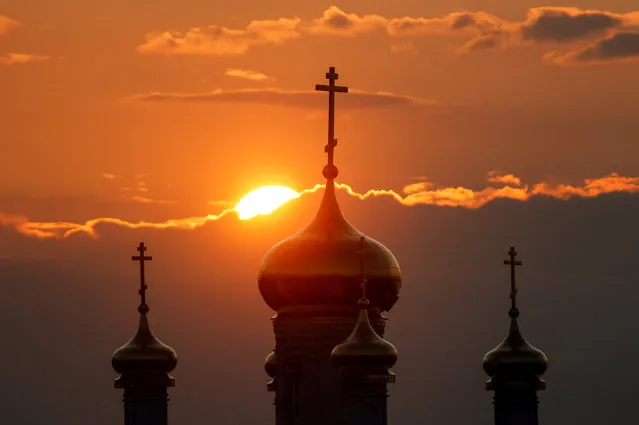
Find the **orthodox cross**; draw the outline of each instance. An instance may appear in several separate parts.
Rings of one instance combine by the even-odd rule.
[[[511,291],[510,295],[511,301],[511,315],[514,314],[516,315],[518,312],[516,305],[516,296],[517,292],[515,270],[516,266],[521,266],[523,263],[520,261],[516,260],[517,254],[514,247],[511,247],[508,253],[510,260],[504,260],[504,264],[510,266],[511,272]]]
[[[367,280],[364,273],[364,256],[365,240],[365,236],[362,236],[359,244],[359,248],[357,252],[360,257],[360,272],[361,282],[360,282],[362,293],[362,299],[365,300],[366,298],[366,286]]]
[[[334,137],[334,120],[335,98],[335,92],[348,93],[348,87],[334,85],[339,76],[335,71],[335,67],[330,67],[328,73],[326,73],[326,77],[329,81],[329,85],[322,85],[318,84],[314,87],[316,91],[327,91],[329,94],[329,112],[328,135],[328,142],[325,147],[325,151],[328,155],[328,167],[333,168],[334,154],[334,149],[338,141]]]
[[[147,248],[142,241],[139,245],[136,250],[141,254],[132,257],[132,261],[139,261],[140,265],[140,287],[139,294],[141,298],[141,302],[138,309],[140,313],[144,313],[148,312],[148,307],[146,303],[146,294],[147,286],[145,282],[144,266],[144,262],[153,260],[151,256],[145,256],[144,254]]]

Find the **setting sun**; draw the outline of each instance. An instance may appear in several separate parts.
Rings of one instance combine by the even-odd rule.
[[[298,198],[300,194],[290,188],[282,186],[264,186],[250,192],[241,199],[235,207],[235,210],[238,214],[240,219],[244,220],[252,218],[258,215],[265,215],[269,214],[290,200]]]

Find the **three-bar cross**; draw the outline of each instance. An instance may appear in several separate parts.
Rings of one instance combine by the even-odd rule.
[[[335,67],[330,67],[328,73],[326,73],[326,77],[329,81],[329,85],[322,85],[318,84],[315,86],[315,90],[320,91],[325,91],[329,92],[329,112],[328,135],[328,142],[324,149],[328,154],[328,162],[329,166],[333,166],[334,156],[334,148],[338,142],[334,137],[334,120],[335,98],[335,92],[348,93],[348,87],[334,85],[339,76],[335,71]]]
[[[516,266],[521,266],[523,263],[520,261],[516,260],[517,254],[514,247],[511,247],[508,253],[510,260],[504,260],[504,264],[510,266],[511,272],[511,291],[510,295],[511,301],[511,314],[517,314],[516,299],[517,290],[516,281],[516,275],[515,270]]]
[[[146,303],[146,294],[147,286],[145,282],[144,266],[144,262],[153,260],[151,256],[145,256],[144,254],[147,248],[142,241],[139,245],[136,250],[141,254],[132,257],[132,261],[139,261],[140,265],[140,287],[139,294],[141,298],[141,302],[138,309],[141,313],[145,313],[148,311],[148,307]]]

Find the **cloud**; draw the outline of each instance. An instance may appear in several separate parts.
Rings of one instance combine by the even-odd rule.
[[[139,229],[143,228],[150,229],[195,229],[200,227],[211,221],[215,221],[220,219],[234,211],[233,209],[228,209],[217,215],[209,215],[201,217],[191,217],[179,219],[171,219],[160,222],[153,222],[143,221],[133,222],[116,218],[105,217],[88,220],[82,224],[67,222],[29,222],[26,218],[17,216],[7,216],[5,221],[0,214],[0,223],[6,223],[13,226],[19,232],[26,236],[48,239],[55,238],[66,238],[79,233],[83,233],[97,239],[99,236],[95,229],[97,225],[108,224],[115,225],[131,229]]]
[[[552,63],[562,65],[599,64],[615,61],[622,62],[639,60],[639,32],[618,32],[607,38],[600,40],[593,44],[578,50],[566,53],[551,52],[545,56],[545,60]]]
[[[111,180],[116,178],[117,177],[113,174],[109,173],[104,173],[103,172],[102,177],[108,180]]]
[[[133,100],[161,102],[175,101],[190,102],[248,103],[258,103],[303,108],[325,108],[325,98],[319,93],[315,91],[299,91],[270,88],[263,89],[217,90],[205,93],[151,93],[132,96]],[[339,102],[341,107],[348,109],[360,109],[411,106],[436,106],[436,102],[409,96],[383,92],[374,93],[355,90],[351,90],[348,95],[341,96]]]
[[[266,45],[277,45],[301,37],[297,27],[302,20],[298,18],[282,18],[275,20],[254,20],[242,29],[231,29],[223,26],[213,25],[206,27],[196,27],[183,32],[169,31],[150,33],[146,35],[146,42],[138,47],[138,51],[142,53],[155,53],[171,55],[175,54],[198,55],[240,55],[245,53],[250,47]]]
[[[555,42],[568,42],[593,36],[605,35],[608,31],[621,27],[624,23],[624,15],[598,10],[581,10],[576,8],[562,7],[541,7],[529,9],[528,18],[520,27],[522,41]]]
[[[48,56],[43,56],[28,54],[10,53],[4,56],[0,56],[0,64],[5,65],[24,64],[45,61],[51,58]]]
[[[404,196],[392,190],[372,189],[362,193],[356,192],[351,186],[344,184],[336,184],[337,188],[358,199],[365,200],[374,197],[390,197],[403,206],[430,205],[444,207],[455,207],[471,209],[478,209],[497,199],[507,199],[525,201],[537,196],[544,196],[566,201],[574,197],[591,198],[610,193],[639,193],[639,177],[625,177],[615,173],[595,179],[585,179],[583,186],[577,186],[544,182],[518,187],[507,186],[519,178],[512,175],[500,176],[496,174],[492,177],[508,178],[511,182],[500,188],[489,187],[479,190],[475,190],[459,186],[439,188],[429,182],[419,182],[408,185],[403,189]],[[5,215],[0,210],[0,225],[10,226],[26,236],[41,238],[65,238],[78,233],[84,233],[95,238],[99,237],[95,227],[104,223],[134,229],[142,228],[194,230],[211,221],[216,221],[236,211],[234,207],[225,209],[219,214],[168,220],[160,222],[139,221],[135,222],[110,217],[94,218],[83,223],[59,222],[31,222],[25,217],[17,215]],[[313,187],[299,192],[300,196],[316,192],[325,186],[318,184]]]
[[[311,34],[339,35],[351,37],[361,34],[369,33],[381,29],[385,29],[388,24],[388,20],[382,16],[376,15],[366,15],[360,16],[353,13],[346,13],[334,5],[325,10],[320,18],[300,25],[300,32]]]
[[[493,15],[483,12],[461,11],[463,12],[454,12],[441,17],[425,18],[427,17],[406,17],[387,20],[387,24],[386,29],[389,35],[396,37],[400,37],[432,35],[449,35],[455,32],[469,31],[473,33],[483,33],[497,30],[508,23]]]
[[[263,73],[251,70],[229,68],[225,71],[225,75],[232,77],[240,78],[249,80],[254,81],[265,81],[270,79],[270,77]]]
[[[562,44],[591,41],[596,38],[614,35],[616,31],[633,31],[639,28],[639,11],[617,13],[601,10],[585,10],[572,7],[538,7],[529,9],[523,21],[509,20],[481,11],[456,11],[437,17],[409,16],[390,18],[375,14],[361,15],[346,12],[334,5],[324,10],[319,18],[304,20],[298,17],[281,18],[274,20],[253,20],[244,28],[235,29],[216,25],[192,28],[183,32],[171,31],[148,33],[145,44],[139,45],[138,50],[143,53],[196,55],[240,55],[257,46],[276,45],[310,36],[328,36],[353,37],[378,32],[392,38],[403,38],[409,41],[391,43],[391,51],[397,53],[414,51],[413,38],[434,37],[465,38],[456,49],[458,53],[468,53],[483,50],[495,50],[518,45],[555,43]]]
[[[506,185],[521,186],[521,179],[517,177],[512,174],[503,174],[497,171],[490,171],[487,176],[487,180],[492,183],[501,183]]]
[[[178,202],[176,201],[171,200],[155,199],[151,198],[137,195],[132,197],[132,200],[139,203],[150,204],[161,204],[159,205],[174,204]]]
[[[3,15],[0,15],[0,36],[5,35],[12,30],[21,26],[22,25],[20,22]]]
[[[421,181],[423,182],[413,183],[408,185],[403,188],[403,193],[407,194],[408,195],[415,193],[422,192],[435,186],[431,183],[426,181]]]

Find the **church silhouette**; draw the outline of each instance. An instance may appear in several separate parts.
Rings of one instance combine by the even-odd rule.
[[[315,217],[305,229],[273,246],[264,257],[258,273],[258,288],[264,300],[276,313],[272,320],[276,347],[265,359],[265,372],[271,378],[266,389],[274,393],[275,425],[387,425],[388,384],[396,382],[391,369],[399,356],[396,348],[383,338],[387,319],[383,313],[390,310],[398,299],[401,286],[400,268],[391,251],[379,242],[361,233],[346,220],[336,199],[334,179],[339,175],[334,162],[334,150],[337,144],[334,133],[335,93],[347,93],[349,88],[335,85],[338,75],[332,66],[326,75],[329,85],[316,85],[316,90],[329,92],[328,142],[325,148],[328,160],[323,172],[326,182],[323,198]],[[123,389],[125,425],[167,425],[168,389],[176,382],[170,374],[177,365],[177,353],[153,335],[148,324],[144,265],[153,258],[145,255],[147,247],[140,242],[138,255],[131,258],[140,263],[140,321],[137,331],[131,340],[114,352],[111,365],[120,376],[115,381],[115,387]],[[494,392],[495,425],[538,425],[538,391],[545,389],[545,382],[541,378],[547,367],[548,360],[545,354],[528,343],[519,330],[515,271],[523,263],[517,259],[517,253],[512,246],[504,263],[511,268],[510,327],[505,340],[483,357],[483,368],[487,375],[486,390]]]

